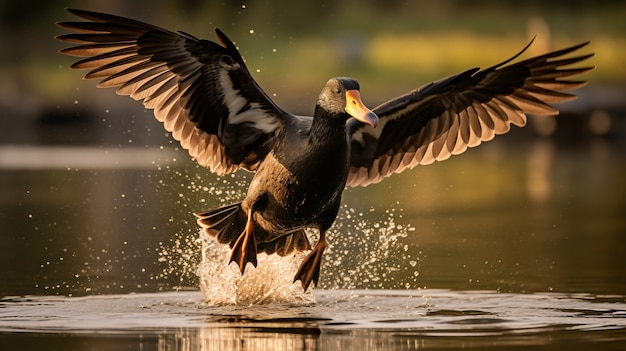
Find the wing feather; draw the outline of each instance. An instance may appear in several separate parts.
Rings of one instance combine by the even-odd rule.
[[[70,9],[67,11],[87,21],[81,22],[61,22],[58,26],[78,32],[57,36],[58,40],[78,44],[59,51],[64,54],[82,58],[70,67],[78,69],[89,69],[84,79],[101,79],[97,86],[101,88],[116,87],[119,95],[128,95],[136,100],[142,100],[145,107],[153,110],[155,115],[198,163],[219,174],[231,173],[239,167],[254,170],[270,149],[273,139],[283,126],[286,118],[292,117],[274,104],[252,78],[234,44],[220,31],[215,31],[222,45],[211,41],[201,40],[182,32],[173,32],[142,22],[118,16],[88,11]]]
[[[558,110],[549,104],[573,100],[576,96],[565,91],[582,87],[587,82],[566,79],[589,71],[595,67],[567,67],[590,58],[593,54],[578,55],[571,57],[563,57],[589,44],[585,43],[513,63],[530,45],[508,60],[483,70],[475,68],[426,85],[380,105],[373,110],[380,117],[377,129],[367,125],[353,123],[350,130],[352,147],[351,162],[347,186],[363,186],[378,182],[392,174],[401,172],[405,169],[440,161],[461,153],[510,130],[510,124],[521,127],[527,123],[527,114],[552,115],[558,114]]]

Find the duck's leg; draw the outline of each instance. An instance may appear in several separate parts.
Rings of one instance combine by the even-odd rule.
[[[305,292],[312,281],[317,286],[319,278],[321,261],[322,255],[327,245],[325,237],[326,230],[320,232],[320,238],[314,249],[304,258],[294,278],[294,282],[300,280]]]
[[[229,263],[235,261],[238,265],[243,276],[246,265],[249,261],[255,268],[257,265],[257,259],[256,242],[254,232],[253,209],[249,209],[247,216],[247,220],[244,231],[242,232],[232,248],[232,251]]]

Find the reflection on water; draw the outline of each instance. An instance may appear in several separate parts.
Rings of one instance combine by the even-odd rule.
[[[158,166],[170,165],[176,159],[176,153],[169,149],[159,148],[136,148],[126,147],[122,149],[118,148],[108,148],[84,146],[77,147],[73,146],[0,146],[0,169],[11,170],[42,170],[63,169],[67,170],[78,169],[88,169],[92,170],[105,169],[154,169]]]
[[[550,178],[551,170],[555,154],[555,148],[553,144],[547,141],[538,141],[532,145],[532,147],[529,153],[527,181],[526,185],[529,196],[534,202],[544,202],[548,200],[552,191]]]
[[[485,291],[415,290],[410,291],[388,290],[317,290],[317,304],[309,305],[283,304],[215,307],[200,303],[202,295],[197,292],[96,296],[79,298],[49,297],[7,298],[0,300],[0,337],[12,346],[24,341],[2,332],[34,332],[51,337],[49,333],[80,336],[97,330],[100,335],[97,339],[105,346],[126,336],[130,339],[136,334],[142,337],[138,340],[126,340],[126,345],[141,345],[142,349],[169,350],[321,350],[338,349],[373,350],[407,350],[444,347],[448,348],[549,345],[558,349],[582,345],[592,341],[594,349],[610,349],[626,341],[626,296],[595,296],[587,294],[508,294]]]

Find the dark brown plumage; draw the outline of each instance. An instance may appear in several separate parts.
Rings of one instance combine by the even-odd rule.
[[[117,87],[117,92],[143,102],[199,164],[220,175],[231,173],[240,168],[256,172],[243,202],[196,214],[198,221],[206,233],[233,247],[231,260],[238,264],[243,275],[247,262],[256,265],[257,252],[285,255],[297,250],[312,249],[303,229],[311,227],[320,230],[320,239],[312,251],[304,260],[295,277],[307,289],[311,282],[317,284],[322,254],[326,246],[325,234],[336,218],[344,187],[372,184],[405,169],[447,159],[509,130],[511,125],[524,126],[527,113],[546,115],[559,113],[550,103],[566,101],[576,97],[563,91],[581,87],[585,82],[564,79],[589,71],[592,67],[569,68],[593,55],[565,56],[582,48],[586,43],[511,64],[528,46],[513,58],[483,70],[475,68],[426,85],[369,110],[361,103],[358,82],[349,78],[334,78],[328,81],[319,96],[313,117],[295,116],[281,109],[268,97],[252,78],[235,46],[221,31],[215,30],[221,44],[122,17],[80,10],[67,10],[87,22],[61,22],[59,26],[78,32],[57,36],[59,40],[74,43],[72,47],[60,51],[66,55],[84,57],[71,67],[90,70],[84,78],[102,79],[97,87]]]

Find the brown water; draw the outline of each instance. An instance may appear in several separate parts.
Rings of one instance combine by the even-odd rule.
[[[14,347],[33,346],[44,340],[69,349],[80,349],[80,343],[97,342],[105,349],[119,345],[130,345],[135,349],[164,350],[328,350],[340,347],[358,350],[407,350],[427,348],[446,348],[548,346],[552,349],[565,349],[594,342],[594,349],[618,349],[626,339],[626,306],[621,297],[601,297],[584,294],[510,294],[485,291],[458,291],[425,289],[416,291],[398,290],[328,290],[316,291],[316,304],[295,304],[289,303],[243,306],[206,306],[200,292],[179,292],[111,295],[80,297],[35,297],[4,299],[0,304],[0,340]]]
[[[322,269],[321,287],[305,294],[291,280],[300,257],[261,257],[258,270],[249,269],[243,278],[224,262],[225,253],[200,237],[191,212],[238,200],[245,190],[247,174],[218,179],[192,164],[184,152],[166,148],[0,147],[0,236],[0,344],[23,349],[78,349],[207,350],[220,349],[280,350],[352,348],[362,350],[490,347],[495,349],[534,348],[567,349],[591,345],[596,350],[623,349],[626,344],[626,271],[623,258],[626,245],[626,162],[623,142],[598,138],[572,148],[551,140],[488,144],[447,161],[401,174],[373,187],[346,190],[340,218],[331,230],[330,245]]]

